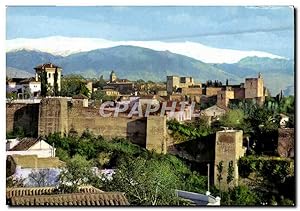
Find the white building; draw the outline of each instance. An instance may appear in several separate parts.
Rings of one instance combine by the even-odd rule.
[[[33,76],[32,78],[22,79],[17,78],[9,79],[11,80],[7,81],[6,92],[9,93],[15,93],[17,94],[19,98],[30,97],[37,97],[40,95],[41,89],[41,82],[36,80]],[[24,95],[26,94],[27,96]],[[27,95],[29,94],[30,96]]]
[[[36,71],[36,77],[35,75],[36,81],[41,81],[41,74],[45,72],[47,75],[47,83],[52,87],[54,87],[54,83],[55,73],[57,73],[57,79],[58,91],[62,90],[61,89],[61,78],[62,68],[58,66],[51,63],[47,63],[38,66],[34,68]]]
[[[7,81],[6,86],[6,92],[9,93],[15,93],[18,95],[18,99],[19,98],[38,97],[40,95],[41,91],[41,82],[36,80],[33,76],[32,78],[25,78],[27,79],[21,78],[13,78]],[[25,95],[26,93],[26,97]]]
[[[23,185],[31,187],[38,185],[36,180],[35,180],[30,177],[31,173],[37,174],[43,177],[43,186],[54,186],[58,184],[58,177],[61,171],[61,168],[66,164],[61,161],[56,157],[39,157],[36,155],[25,155],[15,154],[13,155],[8,155],[7,158],[6,163],[7,175],[15,179],[23,180]]]
[[[39,138],[24,138],[20,140],[18,139],[8,139],[6,142],[6,152],[7,156],[10,155],[36,155],[40,158],[55,157],[55,151],[56,149],[43,140]]]
[[[24,93],[26,89],[30,92],[33,97],[36,97],[40,95],[41,89],[41,82],[36,80],[36,79],[32,77],[32,78],[27,79],[20,82],[23,86],[23,93]]]
[[[210,117],[214,119],[218,120],[219,118],[220,117],[226,113],[226,109],[220,107],[216,105],[215,105],[213,106],[212,106],[206,109],[201,111],[200,114],[200,115]]]

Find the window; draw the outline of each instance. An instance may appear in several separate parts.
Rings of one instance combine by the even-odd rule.
[[[48,73],[48,78],[51,78],[51,73]]]

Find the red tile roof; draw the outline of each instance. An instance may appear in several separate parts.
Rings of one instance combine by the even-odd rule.
[[[21,139],[19,143],[9,150],[10,151],[23,151],[27,150],[35,144],[41,139],[38,138],[25,138]]]
[[[47,63],[39,65],[34,68],[35,70],[39,69],[52,68],[62,68],[58,66],[53,64],[54,63]]]
[[[89,194],[83,193],[67,194],[45,195],[30,196],[16,197],[11,197],[11,205],[14,206],[71,206],[128,206],[129,203],[124,194],[119,192],[102,192],[104,193]]]
[[[124,193],[118,192],[104,192],[92,186],[84,186],[79,188],[79,193],[63,194],[55,194],[55,187],[43,187],[21,188],[6,188],[6,195],[7,203],[12,206],[43,206],[47,205],[54,206],[121,206],[130,205]]]

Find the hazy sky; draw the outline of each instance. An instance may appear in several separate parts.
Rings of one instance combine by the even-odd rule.
[[[52,36],[81,37],[87,37],[100,38],[112,40],[145,40],[174,41],[189,41],[198,42],[212,47],[242,50],[251,50],[264,51],[293,59],[294,47],[294,10],[290,7],[102,7],[7,7],[7,39],[22,38],[36,38]]]

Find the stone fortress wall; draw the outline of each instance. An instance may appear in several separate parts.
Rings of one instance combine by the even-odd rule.
[[[110,139],[117,137],[122,138],[126,138],[130,140],[134,143],[151,150],[154,150],[160,153],[166,153],[167,140],[166,117],[155,116],[147,117],[132,117],[130,118],[125,116],[113,117],[102,117],[99,113],[99,108],[92,108],[80,106],[80,104],[73,105],[68,102],[67,98],[60,97],[52,98],[45,98],[41,100],[40,104],[7,104],[7,124],[6,131],[8,132],[12,131],[18,126],[23,128],[26,132],[32,136],[42,136],[57,132],[62,134],[67,134],[71,131],[75,131],[80,135],[87,129],[97,135],[101,135],[105,138]]]
[[[22,126],[28,132],[32,131],[40,136],[46,135],[57,132],[63,134],[67,134],[71,131],[75,131],[80,135],[87,129],[97,135],[101,135],[105,138],[110,139],[117,137],[122,138],[126,138],[139,145],[149,150],[153,150],[159,153],[166,153],[167,149],[170,144],[167,130],[166,117],[155,116],[145,117],[130,117],[125,116],[113,117],[101,117],[97,108],[85,107],[81,106],[80,103],[72,105],[66,98],[60,97],[56,98],[45,98],[41,100],[40,104],[7,104],[7,132],[11,131],[17,126]],[[233,160],[234,168],[234,179],[232,183],[233,186],[237,185],[238,175],[237,163],[239,158],[244,155],[244,149],[242,145],[243,131],[220,131],[216,133],[215,155],[213,159],[215,163],[214,174],[214,184],[218,185],[216,167],[220,161],[224,161],[223,180],[220,186],[225,187],[227,173],[228,163]]]
[[[6,103],[6,131],[7,133],[17,129],[18,128],[22,128],[27,136],[37,136],[38,132],[39,109],[39,103],[26,104],[24,103]]]

